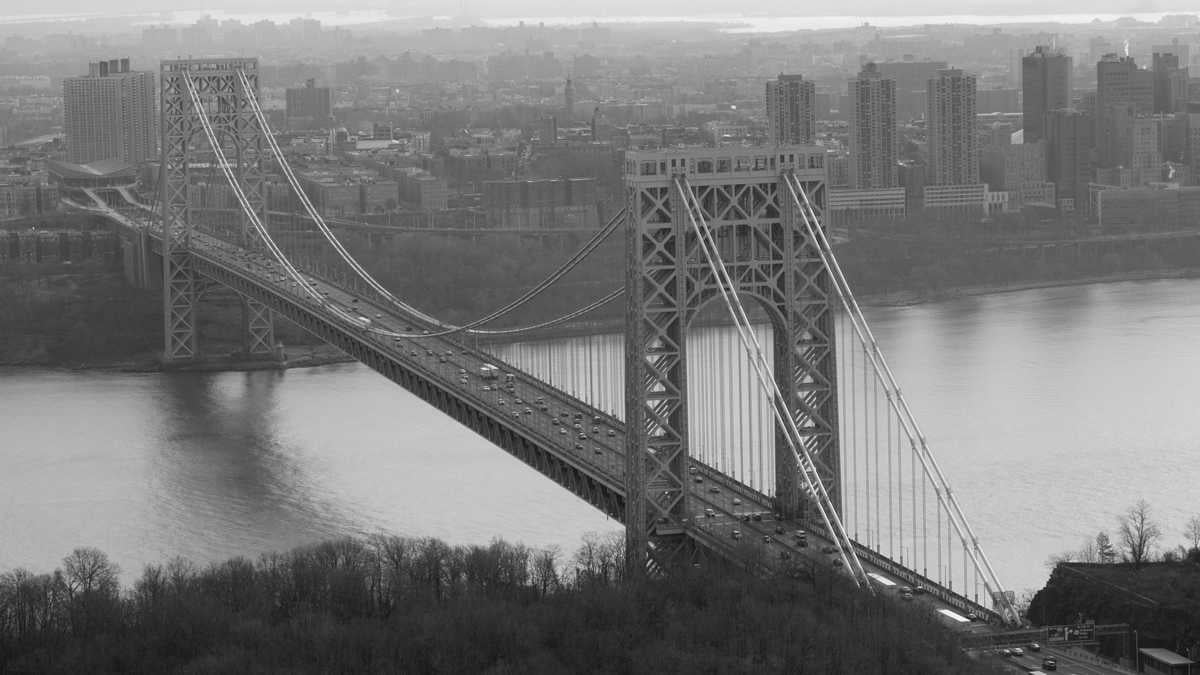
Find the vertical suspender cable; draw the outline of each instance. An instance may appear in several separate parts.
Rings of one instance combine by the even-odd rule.
[[[892,491],[895,487],[893,471],[893,433],[892,416],[888,413],[885,418],[887,439],[887,487],[885,491],[888,505],[888,543],[889,557],[895,559],[895,545],[896,525],[893,508],[895,504],[892,496]],[[890,400],[890,395],[885,393]]]
[[[882,444],[879,435],[879,396],[877,380],[872,379],[872,395],[873,439],[874,460],[875,510],[875,520],[876,526],[875,547],[876,551],[882,551],[882,527],[880,499],[887,492],[883,488],[880,478],[880,448]]]
[[[855,360],[855,350],[852,346],[849,350],[850,356],[850,367],[848,374],[847,400],[849,401],[849,409],[847,413],[848,422],[847,427],[850,432],[850,441],[849,462],[851,479],[844,487],[852,493],[852,521],[851,525],[854,532],[855,539],[858,539],[858,528],[860,511],[858,507],[859,490],[857,488],[858,483],[857,464],[857,428],[855,424],[857,419],[855,407],[857,396],[855,390],[856,377]]]
[[[922,534],[923,556],[923,567],[925,575],[928,576],[928,562],[929,558],[928,553],[928,534],[927,519],[928,509],[927,502],[928,480],[927,475],[923,471],[922,476],[922,491],[921,495],[922,501]]]
[[[935,480],[945,493],[938,492],[938,501],[945,500],[948,515],[960,538],[971,542],[970,554],[974,565],[981,567],[985,575],[984,584],[990,589],[993,585],[998,589],[1002,588],[994,569],[979,544],[978,539],[957,502],[947,480],[929,449],[925,438],[875,340],[847,283],[826,236],[819,227],[815,227],[816,213],[806,192],[795,175],[788,175],[785,182],[792,194],[792,198],[800,208],[806,226],[819,243],[819,252],[831,272],[838,293],[854,320],[855,329],[864,345],[870,345],[869,357],[875,366],[876,376],[885,380],[885,385],[891,388],[895,395],[892,402],[901,424],[913,440],[913,447],[925,473]],[[1000,609],[1005,619],[1011,623],[1019,622],[1019,616],[1007,598],[1002,596]]]

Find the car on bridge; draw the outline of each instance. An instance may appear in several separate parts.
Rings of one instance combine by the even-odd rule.
[[[1057,660],[1053,657],[1043,657],[1042,668],[1047,671],[1057,671]]]

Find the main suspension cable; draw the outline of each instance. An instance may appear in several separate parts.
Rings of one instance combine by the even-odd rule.
[[[345,248],[323,219],[299,184],[298,179],[288,163],[269,128],[268,122],[245,72],[239,70],[239,76],[251,109],[262,127],[265,136],[291,188],[295,191],[302,206],[343,261],[368,285],[391,304],[429,324],[443,330],[431,333],[396,333],[396,337],[436,337],[462,332],[473,332],[483,334],[514,334],[523,331],[517,330],[491,332],[470,330],[517,309],[536,297],[573,269],[605,241],[618,228],[624,217],[624,209],[620,211],[577,252],[563,265],[532,289],[517,299],[481,318],[461,326],[447,324],[421,311],[398,298],[366,271]],[[559,323],[570,319],[558,318],[523,330],[529,330]]]

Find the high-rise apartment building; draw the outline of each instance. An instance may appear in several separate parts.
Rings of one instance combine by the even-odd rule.
[[[1096,143],[1099,167],[1116,167],[1127,154],[1124,150],[1132,133],[1132,119],[1139,115],[1152,114],[1154,104],[1154,76],[1152,71],[1138,68],[1132,56],[1119,57],[1115,54],[1106,54],[1097,64],[1096,131]]]
[[[308,79],[303,88],[287,88],[285,95],[286,111],[289,127],[298,126],[307,126],[320,128],[328,126],[332,120],[331,94],[329,87],[316,87],[314,79]]]
[[[1188,95],[1189,70],[1178,54],[1170,52],[1156,52],[1152,56],[1152,67],[1154,82],[1153,104],[1155,113],[1168,113],[1181,112],[1185,109]]]
[[[882,76],[875,63],[867,63],[859,74],[858,78],[850,82],[849,89],[853,110],[849,131],[850,151],[850,187],[858,189],[889,188],[896,187],[897,162],[896,100],[895,81]]]
[[[780,74],[776,81],[767,81],[765,99],[768,122],[768,137],[770,142],[776,144],[812,144],[815,136],[815,86],[813,82],[804,80],[802,75],[788,75]]]
[[[1045,46],[1037,46],[1034,51],[1022,58],[1022,81],[1023,143],[1034,143],[1044,138],[1045,115],[1050,111],[1071,106],[1071,84],[1072,58]]]
[[[131,71],[128,58],[89,63],[89,75],[65,78],[63,84],[64,124],[69,162],[86,163],[100,160],[115,159],[134,164],[153,158],[158,154],[154,72]]]
[[[966,185],[979,183],[979,152],[977,135],[975,129],[976,103],[976,78],[958,69],[946,69],[938,72],[938,76],[928,82],[928,108],[926,120],[928,139],[929,170],[927,184],[932,185]]]
[[[1046,139],[1047,179],[1056,184],[1056,192],[1059,202],[1069,209],[1085,209],[1088,198],[1088,186],[1092,179],[1093,166],[1092,155],[1094,143],[1094,121],[1090,115],[1074,109],[1051,110],[1046,117]]]

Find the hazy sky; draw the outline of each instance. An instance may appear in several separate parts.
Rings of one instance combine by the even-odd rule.
[[[869,21],[870,16],[996,14],[1144,13],[1174,11],[1194,13],[1197,5],[1191,0],[1118,0],[1099,4],[1091,0],[1060,0],[1049,4],[1042,0],[926,0],[914,3],[898,3],[893,0],[853,0],[841,3],[803,3],[792,0],[760,0],[751,7],[722,0],[607,0],[592,2],[549,0],[426,0],[393,1],[367,0],[331,3],[326,0],[122,0],[102,5],[81,3],[77,0],[0,0],[0,17],[37,14],[76,14],[102,12],[115,14],[131,12],[218,10],[229,13],[269,13],[290,14],[354,10],[389,10],[394,16],[467,15],[486,17],[636,16],[641,15],[690,16],[708,14],[728,15],[741,10],[760,15],[857,15]]]

